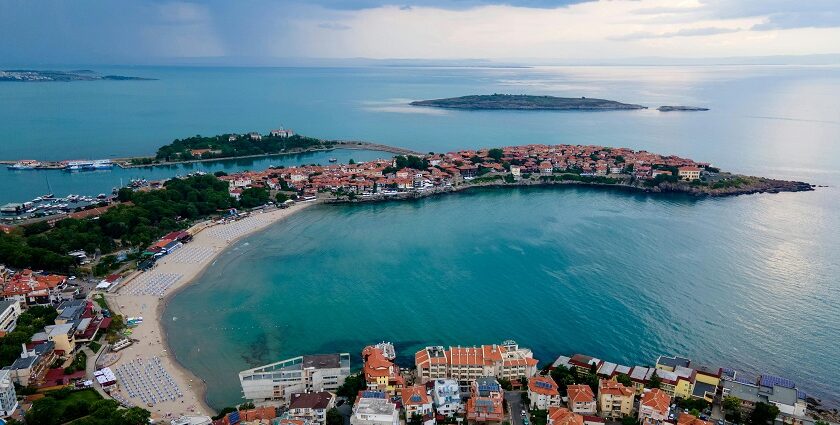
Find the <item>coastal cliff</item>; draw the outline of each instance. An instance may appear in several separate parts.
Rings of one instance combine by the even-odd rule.
[[[594,111],[647,109],[642,105],[628,104],[610,100],[583,97],[579,98],[569,98],[549,96],[518,95],[502,94],[494,94],[492,95],[475,95],[438,99],[414,101],[409,105],[453,109],[476,110],[577,110]]]

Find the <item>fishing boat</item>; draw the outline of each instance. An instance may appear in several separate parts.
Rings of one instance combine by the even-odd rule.
[[[329,158],[329,162],[333,163],[337,162],[337,159],[335,158]]]
[[[39,161],[33,160],[22,160],[6,167],[10,170],[33,170],[42,164]]]

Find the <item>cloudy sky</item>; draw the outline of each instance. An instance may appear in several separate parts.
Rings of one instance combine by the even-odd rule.
[[[689,58],[746,56],[840,54],[840,0],[359,0],[220,0],[192,1],[142,0],[127,2],[107,0],[0,0],[0,62],[21,64],[52,63],[92,63],[137,64],[210,59],[220,63],[264,62],[276,58],[367,58],[542,60],[631,58],[636,57],[674,57]]]

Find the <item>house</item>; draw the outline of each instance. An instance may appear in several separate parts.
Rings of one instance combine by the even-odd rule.
[[[566,408],[558,407],[554,407],[549,410],[547,417],[547,425],[584,425],[584,420],[583,416],[575,413]]]
[[[233,142],[237,140],[237,136],[235,135],[229,135],[228,137],[228,141],[231,142]]]
[[[597,405],[594,393],[589,385],[568,385],[567,387],[568,407],[572,412],[583,415],[595,415],[597,411]]]
[[[638,395],[643,394],[647,384],[654,373],[655,369],[642,366],[636,366],[631,369],[629,376],[632,382]]]
[[[696,180],[700,178],[700,174],[702,170],[701,168],[694,166],[687,166],[683,167],[679,167],[678,174],[679,178],[683,180],[690,181]]]
[[[713,425],[713,422],[709,421],[705,421],[698,418],[690,414],[686,413],[680,413],[677,419],[677,425]]]
[[[299,393],[291,394],[291,400],[287,414],[290,419],[294,419],[307,421],[313,424],[326,425],[326,412],[335,406],[335,398],[334,394],[327,391],[319,391],[321,392]]]
[[[505,417],[505,413],[503,409],[504,393],[501,386],[495,378],[491,377],[481,377],[472,382],[470,389],[470,397],[467,402],[466,409],[466,413],[468,422],[473,423],[490,424],[501,423]]]
[[[703,399],[709,402],[712,402],[717,392],[717,389],[720,385],[723,374],[723,369],[697,365],[699,366],[692,366],[695,371],[695,378],[694,387],[692,393],[692,398]]]
[[[350,421],[350,425],[400,425],[400,419],[398,410],[396,404],[384,398],[374,397],[359,397],[355,403]]]
[[[62,324],[45,326],[43,333],[36,334],[32,339],[34,343],[36,341],[36,337],[41,336],[44,340],[53,342],[55,345],[55,350],[64,355],[74,352],[76,345],[75,333],[76,327],[74,323],[66,323]]]
[[[276,418],[276,408],[269,406],[264,406],[246,410],[240,410],[229,413],[219,422],[222,425],[234,425],[242,423],[248,423],[254,421],[267,421]]]
[[[393,396],[405,385],[404,379],[400,374],[399,368],[390,360],[385,355],[382,349],[376,346],[367,346],[361,352],[364,363],[362,371],[366,381],[368,389],[384,391]]]
[[[671,402],[671,397],[666,393],[659,389],[650,389],[645,391],[639,403],[638,418],[640,422],[653,423],[661,423],[667,419]]]
[[[656,374],[660,379],[661,383],[659,388],[667,393],[670,397],[689,398],[693,390],[693,385],[695,378],[695,370],[682,366],[675,366],[673,373],[659,368],[654,370]]]
[[[259,133],[255,132],[250,132],[248,135],[249,139],[253,141],[260,141],[262,140],[262,136]]]
[[[635,396],[635,392],[633,388],[625,386],[617,381],[602,379],[599,381],[598,402],[598,406],[601,416],[614,420],[619,420],[625,416],[629,416],[632,414]]]
[[[273,400],[290,401],[291,395],[295,393],[327,391],[336,391],[350,373],[350,353],[345,353],[309,355],[292,358],[240,372],[239,377],[243,392],[244,398],[258,402]]]
[[[528,381],[528,397],[530,401],[530,409],[547,410],[552,407],[560,407],[562,400],[557,385],[552,378],[544,376],[535,376]]]
[[[655,368],[667,371],[674,372],[676,367],[689,367],[690,363],[690,360],[686,358],[675,356],[674,357],[660,356],[657,360]]]
[[[4,336],[14,330],[17,324],[17,320],[21,313],[20,301],[15,300],[0,300],[0,337]]]
[[[569,364],[575,368],[576,374],[579,377],[583,377],[590,373],[597,371],[601,364],[602,360],[581,354],[574,354],[569,360]]]
[[[544,161],[539,164],[539,170],[540,174],[545,175],[551,175],[553,171],[553,166],[552,162]]]
[[[408,421],[415,417],[421,417],[423,425],[435,425],[435,420],[434,411],[431,399],[427,395],[425,386],[421,385],[405,387],[401,391],[402,404],[405,411],[405,416]]]
[[[9,370],[11,379],[19,385],[24,387],[34,384],[43,379],[49,368],[56,359],[54,351],[54,343],[49,341],[32,344],[32,348],[28,348],[26,344],[22,344],[22,349],[21,356],[4,369]]]
[[[14,384],[10,376],[10,371],[3,369],[5,370],[0,370],[0,416],[5,417],[12,415],[18,406]]]
[[[279,129],[271,130],[270,135],[273,137],[287,138],[295,135],[294,131],[286,129]]]
[[[463,405],[461,401],[461,394],[459,385],[457,381],[452,379],[438,379],[434,381],[432,392],[432,397],[435,408],[438,414],[449,417],[453,416],[463,410]]]
[[[521,167],[517,165],[511,165],[510,168],[510,173],[516,178],[522,177],[521,176]]]
[[[803,416],[808,412],[804,394],[797,390],[793,382],[782,378],[765,375],[759,379],[757,384],[737,380],[733,381],[727,380],[722,380],[722,397],[733,397],[739,400],[742,412],[746,414],[752,411],[757,403],[773,404],[779,408],[780,413],[798,416]]]

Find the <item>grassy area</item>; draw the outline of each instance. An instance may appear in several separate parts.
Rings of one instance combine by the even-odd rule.
[[[102,309],[106,309],[110,311],[110,309],[104,297],[104,295],[98,294],[93,297],[93,299]]]
[[[101,344],[95,341],[93,341],[89,343],[89,347],[94,353],[98,352],[101,348]]]

